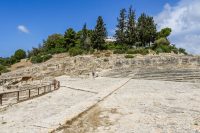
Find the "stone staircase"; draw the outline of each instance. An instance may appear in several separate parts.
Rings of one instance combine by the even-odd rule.
[[[151,69],[147,69],[145,70],[141,70],[136,73],[133,77],[133,79],[137,79],[154,80],[169,81],[180,82],[200,82],[200,70],[198,69],[157,69],[149,70]]]

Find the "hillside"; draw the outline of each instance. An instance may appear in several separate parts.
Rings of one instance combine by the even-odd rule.
[[[62,75],[77,76],[84,76],[88,77],[91,72],[93,71],[98,72],[103,75],[103,71],[107,70],[112,70],[119,69],[122,71],[125,69],[131,69],[133,70],[137,68],[142,70],[142,69],[154,67],[154,69],[159,69],[170,68],[168,69],[179,68],[181,69],[186,68],[198,68],[200,63],[200,57],[198,56],[193,56],[181,55],[171,54],[149,55],[142,56],[140,55],[136,55],[135,54],[133,58],[126,58],[124,54],[118,55],[106,55],[106,53],[100,53],[102,54],[94,55],[83,55],[72,57],[69,56],[65,54],[60,54],[54,55],[52,59],[49,60],[44,63],[38,64],[33,64],[29,66],[24,68],[20,68],[14,71],[3,74],[2,75],[1,77],[7,78],[15,76],[23,76],[32,75],[35,79],[40,78],[43,76],[53,76],[53,77]]]
[[[199,98],[200,64],[200,56],[179,55],[173,54],[147,55],[143,56],[134,54],[134,58],[126,58],[125,55],[108,55],[104,53],[96,55],[84,55],[71,57],[65,54],[58,54],[46,62],[39,64],[33,64],[27,67],[18,69],[1,75],[0,80],[6,79],[8,83],[1,86],[4,92],[18,90],[26,90],[32,87],[38,87],[50,83],[54,79],[59,80],[62,86],[57,90],[23,102],[12,104],[15,99],[15,95],[8,95],[3,98],[3,106],[0,106],[0,129],[4,132],[11,132],[15,131],[24,132],[38,132],[88,133],[109,132],[124,132],[135,131],[139,132],[152,131],[159,131],[188,132],[199,131],[199,126],[200,122],[198,116],[200,116],[198,102]],[[7,89],[8,86],[21,77],[29,77],[30,75],[32,79],[25,82],[20,82]],[[95,77],[92,76],[92,72],[95,72]],[[25,93],[21,93],[20,96],[25,96]],[[173,122],[173,128],[170,126]]]

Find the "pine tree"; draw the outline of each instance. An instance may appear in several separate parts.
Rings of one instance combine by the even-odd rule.
[[[133,47],[131,46],[135,45],[137,37],[136,24],[136,19],[135,21],[136,17],[135,12],[132,8],[132,5],[129,9],[128,19],[127,26],[126,36],[127,40],[126,41],[129,47]]]
[[[120,12],[120,14],[119,18],[117,18],[118,23],[116,27],[116,31],[115,35],[117,42],[117,43],[122,44],[124,44],[126,41],[126,32],[125,34],[126,30],[126,23],[127,25],[126,20],[127,16],[126,15],[126,9],[122,9]]]
[[[82,29],[81,42],[81,44],[86,51],[89,47],[90,46],[87,46],[86,40],[88,37],[88,35],[87,24],[85,23]]]
[[[146,14],[142,13],[140,17],[139,16],[137,25],[138,35],[138,42],[141,42],[142,45],[145,46],[145,31],[146,33],[145,29],[146,31],[145,26],[146,21],[145,23],[146,19]]]
[[[148,28],[147,33],[147,41],[150,47],[151,42],[152,43],[154,43],[155,39],[156,41],[157,33],[156,25],[153,18],[154,17],[148,16],[147,19],[147,30]]]
[[[156,35],[156,25],[153,19],[153,17],[148,16],[144,13],[143,12],[139,18],[138,17],[138,21],[137,28],[139,37],[139,41],[142,43],[143,47],[145,47],[149,44],[150,46],[150,43],[155,41]]]
[[[98,50],[102,50],[104,48],[105,40],[106,36],[107,38],[107,31],[105,25],[105,24],[102,17],[100,15],[97,20],[97,23],[93,32],[92,36],[92,40],[93,48]]]
[[[64,35],[65,43],[65,48],[67,48],[67,50],[70,48],[75,46],[76,42],[76,32],[71,28],[67,29],[67,30]]]

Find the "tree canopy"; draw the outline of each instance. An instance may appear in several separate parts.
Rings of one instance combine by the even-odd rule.
[[[98,49],[96,50],[100,50],[104,49],[105,39],[107,36],[107,31],[105,26],[106,26],[104,22],[102,17],[100,15],[97,20],[97,23],[93,32],[92,37],[93,48]]]
[[[127,21],[126,23],[127,19],[126,21],[127,18],[126,13],[126,9],[122,9],[120,12],[120,15],[117,19],[118,25],[117,23],[115,36],[117,41],[117,43],[122,44],[126,41],[126,35]]]
[[[26,52],[24,50],[20,49],[19,48],[16,52],[15,50],[14,58],[19,61],[20,60],[26,58]]]

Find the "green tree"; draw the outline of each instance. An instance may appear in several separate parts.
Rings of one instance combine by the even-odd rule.
[[[107,31],[105,25],[105,24],[102,17],[100,15],[97,20],[97,23],[93,32],[92,36],[92,40],[93,48],[99,50],[100,50],[104,49],[105,41],[106,36],[107,38]]]
[[[161,31],[157,33],[158,37],[157,35],[157,39],[164,38],[166,38],[171,34],[172,30],[171,28],[163,28],[165,29],[161,29]]]
[[[81,40],[81,42],[83,45],[88,35],[87,32],[87,25],[85,23],[82,29]]]
[[[77,38],[76,37],[76,33],[72,28],[68,28],[70,29],[67,29],[64,35],[65,43],[65,48],[69,49],[70,48],[75,46],[76,44]]]
[[[17,61],[21,61],[19,60],[26,58],[26,52],[24,50],[20,49],[16,51],[14,55],[14,57]]]
[[[136,18],[135,12],[132,8],[132,5],[129,9],[128,20],[127,24],[127,28],[126,35],[127,41],[126,41],[129,47],[133,47],[131,46],[135,45],[137,38],[136,23],[135,17]]]
[[[156,25],[153,19],[154,18],[147,15],[144,13],[142,13],[140,17],[139,16],[137,26],[138,34],[138,38],[139,40],[137,41],[141,42],[142,46],[145,47],[146,47],[148,43],[150,46],[150,43],[155,41],[156,35]]]
[[[120,12],[120,15],[117,19],[118,23],[116,27],[115,36],[118,44],[124,44],[126,41],[126,24],[127,26],[126,20],[127,16],[126,15],[126,9],[122,9]]]
[[[91,43],[90,39],[91,35],[90,30],[87,29],[87,25],[85,23],[81,31],[80,42],[81,42],[81,46],[84,50],[88,51],[90,48]]]
[[[33,57],[31,56],[36,56],[42,52],[40,51],[44,48],[37,48],[33,47],[31,51],[28,51],[28,58]]]
[[[155,45],[161,46],[162,45],[168,45],[166,46],[170,45],[170,43],[167,39],[163,37],[164,38],[159,38],[159,39],[155,41]]]
[[[65,40],[63,35],[59,34],[53,34],[49,36],[48,37],[47,39],[44,43],[44,47],[48,50],[55,48],[64,48],[65,44]]]
[[[7,59],[0,57],[0,65],[6,66],[7,64],[7,60],[6,62]]]

